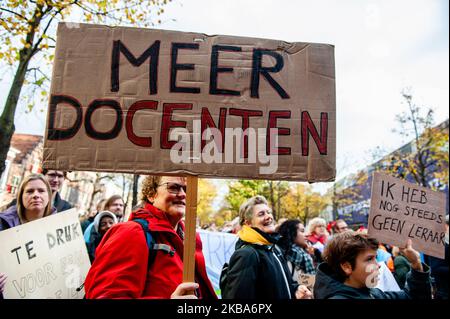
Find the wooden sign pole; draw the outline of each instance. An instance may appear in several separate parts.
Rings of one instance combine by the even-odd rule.
[[[195,278],[195,255],[196,233],[196,220],[197,200],[198,180],[198,176],[187,176],[187,195],[186,202],[185,231],[184,247],[183,260],[183,282],[194,282]]]

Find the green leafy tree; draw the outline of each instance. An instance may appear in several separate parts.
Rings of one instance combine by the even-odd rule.
[[[319,216],[320,213],[326,209],[329,204],[329,198],[317,192],[313,192],[311,186],[298,183],[293,183],[290,188],[288,194],[283,198],[283,202],[282,204],[284,213],[283,217],[290,219],[299,219],[302,223],[306,225],[307,221],[315,217]]]
[[[210,180],[204,179],[198,179],[198,194],[197,213],[197,217],[199,221],[201,226],[209,224],[214,220],[213,216],[214,214],[212,205],[214,200],[217,195],[217,190],[214,184]]]
[[[229,190],[227,195],[225,197],[227,207],[232,213],[231,219],[239,215],[239,209],[242,203],[253,196],[260,195],[263,193],[264,185],[264,181],[260,180],[238,180],[236,181],[229,181],[228,186]]]
[[[257,195],[262,195],[268,200],[269,204],[272,208],[275,220],[283,216],[283,210],[282,201],[289,191],[289,183],[285,181],[250,180],[236,180],[238,181],[233,181],[228,184],[229,191],[225,198],[228,208],[232,213],[232,218],[238,216],[240,206],[248,199]]]
[[[29,99],[28,109],[31,109],[39,91],[45,102],[49,83],[49,77],[45,68],[53,60],[55,43],[55,27],[57,22],[65,21],[73,15],[81,22],[87,22],[104,23],[112,25],[133,25],[147,27],[160,22],[160,20],[151,20],[152,16],[158,16],[162,14],[164,5],[171,0],[129,0],[125,1],[113,0],[3,0],[0,5],[0,60],[8,65],[12,70],[12,81],[3,111],[0,117],[0,175],[5,170],[5,159],[10,146],[11,138],[15,130],[14,118],[23,86],[29,84],[34,88]]]
[[[396,116],[396,119],[399,124],[399,128],[393,131],[408,139],[412,138],[411,144],[407,145],[409,149],[405,151],[403,148],[391,154],[380,162],[379,168],[394,176],[405,179],[412,178],[418,185],[437,190],[448,184],[449,178],[448,172],[449,156],[449,151],[448,147],[449,143],[448,121],[441,126],[434,127],[434,113],[432,109],[415,104],[412,95],[409,90],[403,90],[402,95],[408,108],[408,110]]]
[[[273,212],[274,219],[277,220],[285,215],[284,210],[282,206],[282,202],[284,198],[289,192],[289,183],[285,181],[267,181],[264,188],[263,194],[268,200],[271,205]]]
[[[231,221],[236,217],[234,213],[229,209],[227,207],[223,206],[218,211],[213,213],[210,217],[211,221],[215,223],[216,226],[220,228],[221,227],[227,222]]]

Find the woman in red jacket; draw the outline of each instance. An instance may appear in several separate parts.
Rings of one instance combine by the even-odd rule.
[[[86,278],[85,285],[86,298],[193,298],[216,299],[216,295],[206,272],[205,260],[202,251],[202,245],[199,235],[196,236],[195,270],[195,283],[182,283],[183,263],[183,257],[184,223],[180,220],[185,216],[186,204],[186,179],[181,177],[149,176],[143,181],[142,200],[146,205],[131,214],[128,222],[115,225],[104,236],[96,251],[96,258]],[[143,219],[147,222],[152,236],[161,249],[154,251],[155,255],[149,261],[149,250],[143,228],[135,219]],[[195,295],[189,293],[195,290]]]

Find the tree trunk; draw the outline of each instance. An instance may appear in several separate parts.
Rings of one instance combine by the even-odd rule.
[[[277,221],[280,217],[281,219],[280,203],[281,197],[280,199],[281,195],[280,186],[279,187],[280,183],[278,181],[277,184],[277,197],[276,204],[277,210],[276,208],[277,216]]]
[[[138,195],[138,187],[139,175],[135,174],[133,176],[133,192],[132,203],[132,207],[134,207],[137,205],[138,199],[137,201]]]
[[[270,200],[273,212],[273,217],[276,222],[277,219],[277,209],[275,199],[274,189],[273,182],[271,181],[269,181],[269,188]]]
[[[37,51],[32,48],[35,36],[36,29],[40,24],[42,17],[42,10],[43,6],[41,4],[37,4],[35,12],[33,17],[30,21],[30,29],[26,36],[26,45],[19,52],[19,62],[5,105],[5,107],[0,118],[0,177],[5,169],[5,162],[10,146],[11,139],[15,129],[14,122],[14,118],[18,102],[25,78],[30,60]]]
[[[100,189],[98,188],[96,188],[96,184],[93,184],[93,188],[94,188],[92,193],[91,196],[89,204],[89,210],[91,210],[96,206],[93,206],[98,204],[96,203],[94,203],[94,199],[96,195],[96,194],[100,192]]]
[[[0,118],[0,175],[4,172],[5,168],[5,162],[10,146],[11,139],[13,134],[15,130],[14,121],[14,117],[21,90],[24,82],[29,60],[23,60],[21,59],[14,78],[13,83],[9,92],[5,105],[5,107]]]
[[[126,209],[127,205],[127,202],[125,202],[126,196],[126,178],[125,174],[122,173],[121,175],[122,177],[122,198],[124,202],[124,206]]]

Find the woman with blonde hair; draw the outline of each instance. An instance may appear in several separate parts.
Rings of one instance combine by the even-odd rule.
[[[29,174],[21,183],[17,196],[17,204],[0,213],[0,231],[18,226],[22,224],[36,220],[50,215],[56,213],[56,208],[52,208],[50,200],[52,197],[52,192],[49,184],[46,178],[40,174]],[[0,273],[0,299],[2,299],[2,292],[7,278],[5,274]]]
[[[308,234],[307,238],[310,243],[316,248],[320,250],[322,253],[324,246],[325,246],[328,239],[328,235],[329,235],[326,229],[327,224],[324,218],[316,217],[311,220],[308,225]]]
[[[29,174],[21,183],[17,196],[17,204],[0,213],[0,231],[42,218],[50,215],[56,213],[56,209],[53,209],[50,201],[52,194],[50,186],[46,178],[40,174]]]

